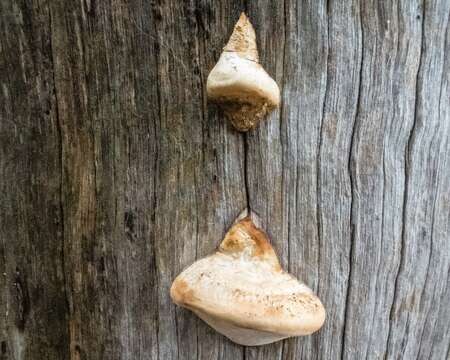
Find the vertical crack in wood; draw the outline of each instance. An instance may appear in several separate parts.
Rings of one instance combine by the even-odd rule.
[[[151,235],[153,242],[153,247],[155,244],[155,240],[156,236],[155,231],[156,216],[157,196],[157,182],[158,176],[157,176],[159,169],[158,165],[159,159],[159,143],[160,142],[156,141],[155,148],[155,153],[153,169],[153,191],[152,212],[151,216],[153,228],[151,230]],[[156,248],[153,248],[153,258],[152,260],[154,267],[153,271],[155,276],[154,281],[155,281],[154,285],[156,294],[158,294],[160,286],[158,279],[159,279],[158,274],[156,254]],[[155,328],[156,343],[159,344],[159,308],[158,303],[155,307],[155,316],[157,321],[155,321],[156,329]],[[154,132],[156,140],[157,129],[156,122],[154,118],[153,123]],[[159,347],[157,344],[156,348],[157,354],[157,359],[159,359]],[[159,92],[159,88],[157,85],[157,89],[158,98],[160,98]],[[157,76],[158,78],[158,72],[156,71]],[[160,99],[158,103],[160,106]],[[162,111],[159,109],[160,113]]]
[[[0,275],[4,281],[1,282],[2,287],[1,296],[4,297],[5,312],[2,311],[2,318],[4,318],[3,324],[0,327],[0,336],[8,338],[8,334],[7,330],[8,326],[9,306],[9,297],[8,284],[9,282],[7,274],[7,269],[6,240],[4,236],[0,236],[0,253],[2,256],[1,270]],[[7,356],[8,346],[7,341],[2,339],[1,344],[1,350],[0,355],[5,355],[5,358],[1,357],[0,356],[0,360],[8,360]],[[0,38],[0,47],[3,45]],[[0,300],[0,305],[3,305],[1,298]],[[3,178],[3,171],[1,174]],[[3,307],[0,309],[3,310]]]
[[[281,191],[284,191],[285,185],[284,159],[285,149],[285,145],[283,139],[283,132],[282,130],[283,118],[285,114],[284,100],[283,96],[285,85],[286,54],[287,44],[286,46],[288,31],[287,33],[288,19],[288,12],[287,7],[286,0],[283,0],[284,22],[284,33],[283,44],[281,84],[281,99],[279,115],[279,131],[281,151],[281,166],[282,170],[281,185]],[[285,359],[285,351],[289,341],[285,338],[282,342],[280,356],[280,360]],[[289,266],[289,240],[290,242],[289,233],[289,214],[287,220],[288,232],[287,243],[287,263]],[[284,213],[285,205],[285,198],[283,195],[282,200],[282,219],[287,219]]]
[[[243,3],[244,12],[248,15],[249,7],[249,0],[244,0]]]
[[[351,285],[351,281],[354,275],[353,274],[352,260],[354,257],[355,228],[354,223],[354,193],[356,186],[354,180],[356,171],[353,158],[354,144],[355,137],[357,130],[359,113],[361,105],[362,79],[363,75],[364,55],[364,33],[361,0],[359,1],[359,20],[360,40],[359,47],[361,52],[360,59],[359,78],[357,99],[356,106],[356,110],[350,137],[350,142],[348,158],[348,172],[350,184],[350,240],[349,263],[349,271],[347,279],[347,288],[344,315],[344,322],[342,336],[341,359],[344,359],[347,327],[347,323],[350,301]]]
[[[450,359],[450,344],[449,344],[446,354],[445,359]]]
[[[159,158],[158,145],[155,145],[155,156],[153,170],[153,192],[152,211],[152,215],[151,215],[153,227],[151,230],[153,245],[155,245],[155,240],[156,236],[155,231],[156,216],[157,196],[157,182],[158,176],[157,176],[159,168],[158,165]],[[158,272],[157,265],[156,250],[154,247],[153,252],[153,258],[152,260],[154,268],[153,271],[155,276],[154,281],[155,293],[158,294],[160,288]],[[159,304],[156,304],[155,309],[155,317],[156,319],[155,324],[156,326],[155,331],[156,343],[159,344]],[[155,136],[156,139],[156,121],[154,119],[153,123]],[[159,345],[156,346],[157,358],[160,359],[159,352]],[[159,96],[159,89],[158,91],[157,91]]]
[[[248,134],[243,132],[244,159],[244,182],[246,198],[247,208],[248,213],[250,214],[251,212],[250,191],[248,175]],[[249,4],[248,0],[244,0],[242,5],[244,9],[244,11],[248,16],[249,8]],[[244,349],[244,360],[245,360],[245,347]]]
[[[124,348],[124,358],[129,360],[130,350],[131,337],[130,325],[131,321],[131,317],[128,313],[129,307],[130,306],[128,301],[124,299],[123,304],[124,312],[125,316],[124,327],[126,327],[125,331],[121,335],[126,332],[126,342],[127,343],[123,344],[124,340],[121,339],[120,343]],[[130,248],[129,244],[123,248],[124,256],[125,269],[124,274],[125,280],[125,284],[130,284],[130,273],[129,266],[130,252]],[[128,164],[125,164],[128,169],[132,166],[131,165],[130,136],[127,136],[126,145],[124,146],[126,154],[126,159],[128,160]],[[127,230],[127,223],[123,219],[121,222],[121,233],[126,234]],[[124,294],[125,299],[130,299],[129,292],[129,286],[125,286]],[[95,217],[94,220],[94,240],[96,236],[96,230]],[[93,143],[94,153],[94,159],[95,157],[95,143]],[[125,193],[126,185],[122,185]],[[130,238],[130,242],[134,242],[132,241],[133,234]],[[95,171],[95,164],[94,166],[94,173]],[[126,213],[125,211],[124,217],[125,218]],[[94,218],[96,213],[94,212]],[[127,202],[125,199],[125,203]]]
[[[0,355],[2,355],[2,357],[0,357],[0,360],[2,359],[7,360],[7,345],[6,341],[1,341],[0,351]]]
[[[16,296],[18,311],[17,323],[17,327],[19,331],[24,331],[27,320],[30,310],[30,301],[28,289],[27,284],[26,274],[22,274],[19,268],[16,268],[14,284],[16,291]]]
[[[329,53],[330,44],[329,41],[330,28],[329,19],[329,0],[325,0],[326,12],[326,19],[327,23],[326,30],[327,28],[326,41],[327,46],[326,53],[325,76],[325,89],[323,99],[321,119],[319,126],[318,143],[317,151],[316,186],[317,197],[316,202],[316,217],[317,225],[318,247],[318,268],[320,268],[321,250],[322,241],[323,235],[323,229],[321,219],[321,203],[322,197],[321,191],[322,187],[320,186],[321,182],[321,153],[323,138],[323,127],[325,119],[326,105],[326,100],[329,89],[328,87]],[[319,291],[320,277],[318,275],[317,282],[317,292]]]
[[[155,330],[157,359],[160,359],[160,331],[159,324],[160,312],[158,295],[161,287],[159,281],[157,257],[156,236],[155,230],[156,226],[156,211],[158,204],[158,198],[157,196],[159,167],[160,145],[159,137],[157,136],[158,132],[157,120],[154,117],[153,122],[153,129],[155,142],[154,147],[155,153],[153,171],[153,191],[152,214],[152,222],[153,228],[151,229],[151,233],[154,247],[153,250],[153,260],[155,279],[154,277],[155,284],[154,284],[156,296],[155,316],[156,320],[155,322],[156,328]],[[159,72],[160,68],[160,52],[159,35],[150,38],[153,40],[155,49],[155,63],[157,67],[155,74],[157,86],[156,87],[156,91],[158,102],[158,118],[160,123],[163,115],[162,110],[162,97],[160,87],[160,76]],[[156,14],[157,10],[155,6],[152,6],[152,10],[153,16],[157,19]],[[153,20],[154,28],[154,32],[158,35],[157,30],[157,22]],[[158,127],[161,128],[161,122]],[[176,311],[175,313],[175,319],[176,317]]]
[[[415,135],[417,120],[417,115],[419,95],[421,84],[420,77],[422,65],[422,58],[424,51],[424,34],[425,12],[425,1],[422,2],[421,37],[421,44],[419,56],[419,63],[416,75],[415,88],[416,86],[415,95],[415,99],[413,119],[413,124],[409,134],[405,151],[404,183],[404,189],[402,211],[402,226],[401,233],[400,256],[400,262],[394,282],[394,293],[391,306],[389,319],[390,321],[386,347],[386,354],[389,354],[389,345],[391,340],[392,330],[392,321],[394,317],[396,299],[397,299],[399,288],[399,280],[400,274],[405,265],[406,235],[406,223],[407,219],[406,215],[407,211],[407,200],[410,168],[410,164],[412,156],[412,142]]]
[[[248,214],[252,214],[251,206],[250,193],[248,163],[249,154],[248,143],[248,131],[241,134],[243,138],[244,158],[244,182],[247,210]],[[244,0],[242,5],[245,13],[248,15],[249,13],[249,0]],[[247,350],[248,350],[246,346],[242,346],[242,359],[245,360],[247,359]]]
[[[179,330],[177,314],[177,308],[175,308],[174,314],[175,314],[174,318],[176,337],[176,359],[178,359],[180,358],[179,354],[180,350],[179,337]]]
[[[67,333],[69,337],[69,347],[68,352],[71,356],[72,342],[73,337],[70,324],[71,312],[71,304],[70,291],[68,288],[68,283],[66,270],[65,237],[65,223],[64,200],[64,154],[63,127],[59,111],[59,100],[56,77],[56,50],[53,43],[53,28],[52,24],[53,18],[52,9],[49,3],[48,7],[49,17],[49,28],[50,32],[49,43],[51,53],[53,90],[54,99],[57,130],[59,145],[59,162],[60,170],[59,207],[61,222],[60,226],[61,228],[61,260],[63,283],[63,288],[66,307]]]
[[[246,196],[247,210],[250,215],[251,212],[250,191],[249,185],[248,172],[248,137],[247,133],[243,133],[243,137],[244,157],[244,183]]]

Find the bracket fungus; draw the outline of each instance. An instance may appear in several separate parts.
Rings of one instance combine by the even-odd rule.
[[[281,268],[277,257],[265,233],[258,225],[258,220],[255,214],[244,211],[238,218],[225,236],[217,252],[196,262],[185,270],[174,280],[170,292],[172,299],[175,303],[192,311],[212,327],[236,343],[251,346],[268,344],[288,337],[312,334],[321,327],[325,319],[325,310],[319,298],[306,286]]]
[[[235,128],[240,131],[247,131],[255,127],[267,113],[279,105],[280,101],[280,92],[276,83],[267,73],[260,64],[257,50],[255,30],[246,15],[242,13],[234,28],[234,30],[217,63],[209,75],[207,81],[207,94],[209,99],[219,104]]]

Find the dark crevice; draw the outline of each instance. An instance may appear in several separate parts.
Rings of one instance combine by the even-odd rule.
[[[8,281],[7,259],[6,250],[7,249],[6,244],[5,237],[0,235],[0,252],[2,259],[1,265],[0,276],[2,276],[4,281]],[[0,295],[0,303],[4,295],[4,304],[7,310],[10,306],[9,301],[9,296],[5,293],[7,292],[5,284],[3,281],[1,283],[4,289]],[[0,331],[5,331],[7,327],[8,321],[8,316],[7,312],[2,313],[2,326],[0,326]],[[6,356],[7,348],[7,342],[2,340],[1,345],[1,354]],[[4,360],[1,357],[0,360]],[[2,335],[3,337],[3,332]]]
[[[247,211],[249,215],[251,212],[250,191],[248,175],[248,134],[243,132],[244,157],[244,183],[246,195],[246,199]],[[248,15],[249,15],[249,0],[244,0],[243,3],[244,12]],[[244,360],[245,358],[245,350],[244,352]]]
[[[175,327],[176,341],[176,358],[179,359],[180,357],[180,353],[179,355],[180,350],[179,335],[180,337],[179,329],[177,313],[177,308],[175,308],[174,315],[175,313],[174,320]]]
[[[419,93],[421,85],[420,82],[420,76],[422,65],[422,58],[424,51],[424,34],[425,12],[425,4],[423,1],[422,6],[421,41],[421,46],[419,56],[419,63],[416,75],[416,82],[414,111],[413,120],[413,124],[409,134],[405,151],[404,183],[404,189],[402,211],[402,226],[401,233],[400,256],[400,262],[394,282],[394,293],[390,313],[390,322],[392,322],[394,317],[395,305],[399,289],[399,280],[400,274],[405,265],[406,253],[405,255],[406,247],[406,223],[407,219],[406,215],[407,209],[407,200],[410,169],[410,165],[412,157],[412,144],[416,130],[419,104]],[[392,331],[392,324],[390,324],[388,334],[387,340],[386,353],[388,354]]]
[[[30,311],[30,299],[27,285],[27,281],[26,274],[22,274],[19,268],[16,268],[14,284],[16,291],[15,295],[18,308],[17,317],[17,327],[19,331],[24,331],[25,327]]]
[[[450,359],[450,342],[446,353],[445,359]]]
[[[132,337],[130,333],[130,325],[132,321],[130,316],[126,316],[126,334],[127,332],[126,344],[124,344],[124,352],[127,354],[126,357],[129,357],[130,345],[131,340],[132,342]],[[130,277],[129,264],[131,255],[130,252],[130,247],[126,246],[124,250],[125,256],[124,261],[126,270],[124,272],[125,281],[128,285],[130,283]],[[126,144],[126,156],[128,161],[127,168],[131,168],[132,159],[131,156],[131,138],[128,133]],[[125,234],[127,233],[127,224],[124,220],[121,225],[122,225],[122,233]],[[130,299],[129,291],[129,287],[127,286],[125,289],[125,299]],[[96,238],[96,212],[95,210],[94,221],[94,238]],[[131,231],[130,242],[134,242],[133,238],[135,237],[134,231]],[[129,302],[125,301],[123,305],[129,308],[125,311],[128,312],[130,308]],[[126,208],[128,208],[128,196],[125,196],[125,200]],[[131,221],[132,228],[134,225],[132,216],[127,219]],[[126,186],[124,184],[123,188],[125,193]],[[94,162],[95,160],[95,150],[94,152]],[[95,141],[94,143],[94,150],[95,148]],[[132,215],[132,212],[128,213]],[[132,206],[130,204],[130,209]],[[97,197],[96,200],[97,203]]]
[[[317,270],[318,274],[317,277],[316,292],[320,297],[320,274],[323,232],[323,227],[321,219],[322,188],[321,183],[322,180],[321,175],[321,165],[322,157],[321,153],[323,140],[323,129],[325,120],[326,106],[326,101],[329,90],[329,75],[328,73],[329,69],[330,47],[330,22],[329,17],[330,11],[330,1],[326,0],[325,8],[326,24],[326,45],[325,68],[325,87],[322,105],[321,116],[319,128],[317,152],[316,183],[316,212],[317,234]],[[317,346],[320,342],[316,342]]]
[[[286,0],[284,0],[284,25],[285,29],[284,33],[283,54],[283,62],[282,79],[282,83],[281,94],[283,94],[285,87],[286,83],[286,79],[285,72],[287,67],[286,64],[287,55],[286,57],[287,49],[288,27],[288,12],[286,2]],[[284,169],[284,162],[285,148],[282,135],[283,133],[282,129],[283,119],[285,116],[285,109],[283,96],[281,96],[280,113],[280,140],[282,152],[282,169]],[[284,190],[285,176],[284,170],[282,173],[282,191]],[[288,253],[289,251],[289,233],[288,231]],[[289,225],[289,216],[288,218],[288,227]],[[284,211],[284,205],[282,210]],[[284,218],[284,213],[282,214]],[[283,200],[285,199],[283,196]]]
[[[360,113],[361,103],[362,83],[364,59],[364,35],[361,2],[359,7],[360,27],[360,49],[361,53],[360,60],[359,77],[358,90],[355,115],[350,136],[350,144],[348,156],[348,172],[350,184],[350,240],[349,263],[349,269],[345,305],[343,330],[342,335],[341,358],[344,359],[346,340],[347,324],[349,313],[350,301],[351,285],[353,277],[353,271],[352,262],[355,256],[355,228],[353,218],[354,220],[354,192],[356,188],[355,179],[355,172],[353,155],[354,151],[354,142],[358,126],[358,118]]]
[[[160,143],[158,135],[158,125],[155,117],[152,122],[155,142],[154,147],[153,183],[152,215],[151,213],[153,228],[152,226],[151,236],[154,244],[152,261],[154,265],[154,281],[156,306],[155,307],[155,331],[156,343],[157,359],[160,359],[160,344],[159,340],[160,336],[160,330],[159,323],[160,317],[159,298],[160,288],[157,257],[156,234],[154,230],[156,227],[156,218],[158,203],[157,189],[159,184],[158,177],[159,171]],[[155,64],[157,68],[155,72],[156,80],[156,93],[158,105],[157,114],[159,121],[159,128],[161,128],[161,121],[163,114],[162,97],[160,87],[160,51],[159,36],[153,37],[155,50]],[[152,7],[152,13],[155,18],[158,19],[158,15],[155,7]],[[158,26],[158,21],[153,21],[155,34],[157,34]],[[175,323],[176,321],[176,310],[175,313]]]
[[[247,132],[243,134],[244,155],[244,182],[246,197],[246,202],[248,214],[252,213],[251,212],[250,192],[248,176],[248,137]]]
[[[249,155],[248,144],[249,139],[248,138],[248,133],[242,133],[243,138],[244,158],[244,181],[246,200],[247,212],[250,216],[251,212],[252,214],[251,210],[250,193],[248,169],[248,159]],[[249,16],[249,0],[244,0],[243,3],[244,12]],[[243,345],[242,360],[246,360],[247,356],[247,347]]]
[[[50,32],[49,43],[51,53],[52,71],[53,89],[55,109],[56,123],[59,145],[60,184],[59,193],[59,207],[61,222],[61,259],[63,287],[66,309],[67,320],[70,320],[71,316],[71,304],[68,286],[65,250],[66,244],[65,233],[65,229],[64,194],[64,154],[63,125],[60,117],[59,104],[59,100],[56,77],[56,51],[54,47],[53,41],[52,12],[50,4],[48,9],[49,15],[49,28]],[[67,334],[69,338],[69,344],[68,353],[70,354],[72,346],[71,345],[72,334],[70,323],[70,321],[67,321]]]
[[[354,244],[353,246],[355,236],[354,233],[355,231],[354,226],[351,222],[350,227],[350,233],[351,243],[350,247],[349,266],[349,271],[347,287],[346,298],[345,303],[344,322],[342,336],[341,359],[344,359],[345,344],[347,324],[348,312],[350,301],[350,290],[352,275],[352,269],[351,262],[353,258],[354,254]],[[351,213],[350,218],[352,218],[353,212],[352,210]],[[350,186],[353,188],[353,185]],[[353,207],[353,203],[351,206]]]
[[[323,234],[323,229],[321,219],[321,203],[322,199],[321,192],[321,153],[323,138],[323,128],[325,120],[326,106],[326,102],[327,96],[329,89],[328,90],[329,53],[330,45],[329,40],[330,36],[329,11],[329,0],[326,1],[327,37],[326,43],[327,45],[327,49],[325,69],[325,90],[323,100],[321,115],[321,119],[319,127],[318,142],[317,156],[316,181],[316,193],[317,191],[316,208],[317,234],[318,240],[318,268],[320,268],[321,253],[321,249]],[[317,281],[317,292],[319,292],[320,276],[318,276]]]
[[[280,88],[281,95],[281,99],[279,115],[279,131],[281,150],[281,166],[282,170],[281,185],[281,191],[284,191],[285,177],[284,166],[284,162],[285,146],[283,140],[283,129],[282,131],[283,118],[285,114],[284,100],[282,95],[285,87],[286,77],[285,78],[286,62],[287,41],[288,29],[288,12],[287,7],[286,0],[283,1],[284,19],[284,27],[283,50],[282,59],[281,90]],[[287,346],[287,340],[283,340],[281,347],[280,360],[284,359],[285,355],[285,351]],[[284,202],[286,197],[282,196],[282,218],[286,219],[284,212],[285,206]],[[288,242],[287,249],[289,254],[289,229],[288,232],[288,236],[287,240]],[[288,229],[289,227],[289,217],[287,217]],[[289,264],[289,255],[288,256],[288,266]]]
[[[151,217],[154,230],[156,223],[156,211],[158,203],[157,199],[157,188],[159,165],[159,143],[157,140],[153,148],[155,149],[154,154],[153,177],[153,188],[152,211]],[[156,245],[153,249],[153,260],[155,275],[155,293],[158,294],[159,285],[158,278],[159,280],[157,265]],[[159,306],[155,306],[156,316],[158,321],[155,321],[156,329],[155,334],[156,332],[157,343],[159,344],[158,338],[159,338]],[[157,79],[157,87],[158,103],[161,109],[161,103],[159,91],[159,79]],[[155,139],[157,139],[157,130],[156,119],[153,122],[153,130]],[[156,235],[153,229],[152,232],[153,244],[155,244]],[[159,360],[159,345],[157,348],[158,353],[157,357]],[[159,76],[158,71],[156,73],[157,78]],[[160,115],[162,110],[159,110]]]
[[[285,80],[286,58],[286,50],[287,28],[287,12],[285,7],[285,11],[284,16],[285,20],[284,27],[285,27],[283,44],[282,66],[281,83],[281,89],[280,87],[281,97],[279,115],[279,129],[280,141],[282,153],[281,162],[282,160],[282,169],[284,169],[284,146],[282,132],[283,134],[282,126],[283,122],[283,118],[285,115],[285,110],[283,98],[283,93],[285,85]],[[282,174],[282,187],[284,184],[284,171]]]

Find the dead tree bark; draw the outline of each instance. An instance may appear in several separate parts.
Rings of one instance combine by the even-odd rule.
[[[450,4],[448,0],[337,1],[245,1],[241,0],[93,1],[1,0],[0,9],[0,359],[400,359],[448,359],[450,338]],[[190,313],[174,306],[167,295],[171,281],[185,266],[213,251],[237,214],[247,205],[260,216],[284,267],[314,288],[329,311],[325,326],[318,334],[258,348],[243,348],[223,338]],[[255,26],[262,64],[282,88],[282,106],[255,130],[245,135],[235,132],[217,109],[206,102],[205,82],[239,15],[244,9]]]

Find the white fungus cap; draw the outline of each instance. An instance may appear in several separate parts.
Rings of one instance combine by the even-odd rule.
[[[253,27],[246,15],[242,13],[226,46],[218,62],[212,70],[207,79],[207,90],[208,98],[222,105],[235,128],[241,131],[246,131],[255,127],[260,120],[272,109],[278,106],[280,102],[280,92],[277,84],[267,73],[259,63],[255,32]]]
[[[325,309],[320,301],[309,288],[281,268],[278,259],[265,234],[253,221],[254,215],[240,217],[228,232],[216,253],[198,261],[183,271],[173,282],[170,293],[174,303],[191,310],[212,327],[236,343],[249,346],[266,344],[293,336],[308,335],[318,330],[325,321]]]

